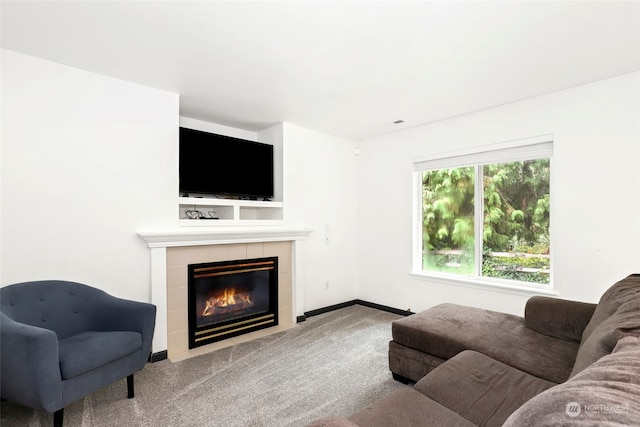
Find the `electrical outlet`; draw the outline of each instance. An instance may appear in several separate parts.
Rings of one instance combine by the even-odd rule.
[[[325,289],[328,290],[329,290],[329,281],[326,281],[325,284]]]

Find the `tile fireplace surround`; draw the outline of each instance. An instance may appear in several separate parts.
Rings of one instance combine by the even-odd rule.
[[[166,350],[169,359],[174,362],[294,327],[296,323],[296,316],[304,314],[302,259],[303,241],[311,231],[303,228],[282,228],[260,227],[236,229],[182,229],[167,231],[138,232],[139,236],[146,242],[151,252],[151,301],[157,308],[156,327],[153,342],[152,353],[158,353]],[[278,299],[279,325],[192,349],[188,348],[187,290],[187,264],[265,257],[278,256]]]

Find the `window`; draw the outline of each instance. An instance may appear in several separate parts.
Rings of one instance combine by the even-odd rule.
[[[488,146],[484,150],[452,153],[415,162],[417,211],[415,270],[428,274],[481,279],[487,283],[545,287],[550,286],[550,159],[552,155],[552,139],[550,135]]]

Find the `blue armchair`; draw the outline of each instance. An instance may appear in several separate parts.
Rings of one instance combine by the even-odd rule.
[[[14,284],[0,289],[0,397],[36,409],[54,413],[54,427],[63,426],[63,407],[127,376],[128,398],[134,395],[133,374],[143,368],[149,357],[155,324],[156,307],[150,304],[120,299],[92,287],[75,282],[47,280]]]

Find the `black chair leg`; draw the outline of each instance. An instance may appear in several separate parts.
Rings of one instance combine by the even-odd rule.
[[[63,426],[64,408],[54,412],[54,427],[61,427]]]
[[[131,375],[127,376],[127,383],[128,397],[129,399],[134,398],[134,377],[132,373]]]

